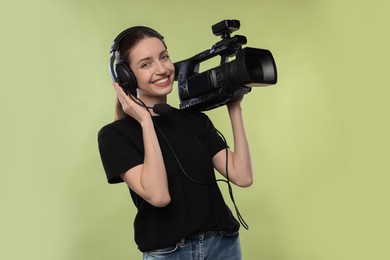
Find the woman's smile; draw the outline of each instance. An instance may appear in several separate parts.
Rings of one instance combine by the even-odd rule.
[[[162,87],[169,86],[170,84],[170,82],[169,77],[165,77],[165,78],[160,79],[153,82],[151,83],[157,86]]]

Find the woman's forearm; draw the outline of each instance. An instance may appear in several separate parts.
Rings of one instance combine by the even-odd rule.
[[[234,151],[230,153],[229,158],[229,176],[237,185],[244,186],[248,186],[252,184],[253,180],[253,170],[250,149],[247,137],[245,130],[242,111],[241,104],[237,102],[228,107],[228,109],[232,127],[234,142]]]
[[[144,148],[144,160],[143,164],[138,165],[130,169],[121,176],[130,188],[150,204],[157,207],[163,207],[169,204],[171,199],[169,193],[167,176],[165,166],[157,137],[155,132],[153,123],[151,118],[150,118],[140,122],[142,129]]]
[[[157,204],[161,205],[169,203],[170,199],[168,187],[168,183],[166,171],[160,146],[154,128],[152,120],[148,120],[141,124],[143,134],[144,150],[144,162],[142,168],[141,174],[140,183],[150,203]]]

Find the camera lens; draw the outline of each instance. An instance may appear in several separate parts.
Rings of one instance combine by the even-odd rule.
[[[235,77],[235,81],[238,80],[240,85],[244,85],[250,87],[263,86],[271,84],[275,84],[277,81],[277,74],[275,62],[272,55],[270,51],[262,49],[249,48],[245,48],[238,51],[236,57],[234,65],[236,68],[230,70],[236,72],[230,75],[231,77]]]

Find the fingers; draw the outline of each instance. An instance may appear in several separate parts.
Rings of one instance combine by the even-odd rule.
[[[149,111],[145,108],[136,103],[133,97],[128,96],[122,88],[117,82],[113,82],[113,85],[117,94],[117,97],[122,106],[123,111],[127,114],[134,118],[139,122],[145,118],[145,116],[149,116],[150,117]]]
[[[125,108],[130,106],[130,107],[134,104],[134,100],[127,95],[123,89],[117,82],[113,82],[113,85],[117,94],[117,97],[120,102],[121,103],[123,108],[125,109]]]
[[[113,82],[113,85],[117,94],[117,96],[122,105],[123,105],[125,101],[127,96],[123,89],[122,88],[117,82]]]
[[[133,102],[126,94],[122,88],[117,82],[113,82],[113,85],[115,89],[117,96],[118,99],[122,106],[123,110],[127,113],[130,111],[128,109],[132,106],[132,102]]]

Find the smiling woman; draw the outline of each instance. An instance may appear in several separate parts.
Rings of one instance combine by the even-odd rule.
[[[103,179],[105,175],[96,147],[96,132],[106,122],[111,122],[116,98],[107,69],[108,49],[116,35],[129,24],[150,24],[163,33],[171,59],[176,62],[212,46],[216,40],[209,25],[226,18],[239,19],[243,25],[239,33],[248,36],[248,46],[272,48],[280,74],[277,87],[257,89],[245,96],[242,105],[248,138],[250,142],[256,180],[248,190],[239,189],[236,200],[250,225],[250,231],[239,230],[244,259],[290,260],[317,259],[347,260],[390,259],[388,247],[390,229],[389,190],[390,176],[389,149],[390,145],[389,102],[390,91],[389,84],[390,38],[388,34],[390,0],[364,1],[340,0],[314,1],[301,0],[293,1],[214,0],[183,1],[179,0],[161,1],[22,0],[0,2],[1,49],[0,138],[0,240],[1,244],[0,259],[78,260],[143,259],[131,239],[136,208],[129,204],[129,192],[126,184],[107,185]],[[224,133],[231,148],[230,123],[224,106],[206,113],[217,129]],[[173,133],[163,133],[174,148],[186,146],[192,137],[183,138],[183,124],[172,124]],[[180,104],[175,83],[172,91],[168,96],[168,103],[175,107]],[[197,132],[197,140],[206,140],[202,132],[193,127],[190,132]],[[182,162],[187,155],[178,150],[176,154]],[[130,46],[131,36],[120,44]],[[164,156],[168,159],[173,155],[168,148]],[[204,70],[220,64],[216,58],[212,65]],[[152,120],[167,121],[159,115]],[[121,149],[113,147],[113,157]],[[176,200],[170,192],[171,202],[166,208]]]
[[[115,38],[110,52],[112,53],[109,66],[111,75],[114,82],[117,82],[130,97],[139,97],[138,101],[143,103],[147,108],[146,103],[166,103],[166,95],[172,91],[172,86],[174,78],[174,68],[168,54],[167,48],[163,40],[163,36],[151,28],[141,26],[137,26],[126,29]],[[148,88],[144,81],[149,82],[154,81],[154,85],[157,81],[166,80],[166,93],[161,93],[160,97],[154,96],[140,98],[145,93],[137,86],[140,80],[143,87]],[[119,101],[118,97],[116,108],[116,119],[124,118],[125,114],[122,105]],[[135,56],[131,58],[130,52]],[[151,98],[155,100],[147,100]],[[155,66],[158,66],[157,71]]]
[[[232,259],[241,259],[241,250],[238,231],[240,226],[223,199],[214,174],[215,169],[233,183],[244,188],[252,184],[252,162],[242,116],[241,99],[227,105],[233,130],[235,150],[231,151],[210,120],[203,112],[189,112],[173,109],[166,115],[160,115],[148,109],[159,104],[167,104],[167,95],[171,92],[174,80],[175,70],[162,36],[151,28],[140,26],[127,29],[116,38],[113,44],[110,68],[118,100],[117,120],[105,126],[99,131],[98,140],[101,158],[109,183],[125,182],[129,188],[134,204],[138,211],[134,222],[135,242],[144,255],[144,260],[164,256],[170,259],[188,259],[188,256],[197,255],[197,259],[203,259],[205,251],[213,259],[227,258]],[[201,243],[201,247],[190,246]]]
[[[157,103],[166,103],[166,95],[172,91],[172,86],[174,79],[174,66],[163,43],[158,38],[145,38],[136,44],[130,52],[129,59],[130,68],[133,72],[138,82],[137,95],[146,105],[151,105]]]

